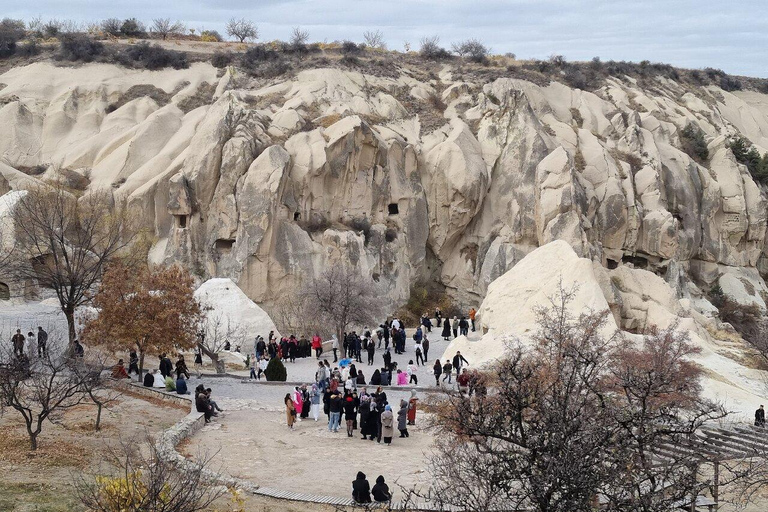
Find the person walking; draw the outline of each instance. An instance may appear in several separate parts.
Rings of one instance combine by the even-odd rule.
[[[423,349],[422,342],[418,340],[415,344],[416,364],[419,365],[423,365],[424,363]]]
[[[183,355],[179,354],[177,362],[175,367],[176,371],[177,379],[183,375],[187,378],[185,379],[190,379],[190,375]]]
[[[453,357],[452,364],[456,374],[457,378],[460,375],[463,364],[469,364],[467,360],[461,355],[460,351],[457,351],[456,355]]]
[[[443,325],[442,331],[441,335],[444,341],[448,341],[450,339],[451,333],[451,328],[450,323],[448,319],[446,319]]]
[[[459,321],[458,319],[455,315],[452,322],[452,330],[453,336],[454,338],[458,337]]]
[[[338,354],[339,344],[337,335],[333,334],[335,335],[332,335],[332,342],[331,344],[334,358],[333,363],[338,362]]]
[[[381,415],[381,436],[383,437],[385,445],[390,446],[392,440],[394,429],[394,417],[390,405],[386,405],[384,408],[384,412]]]
[[[469,324],[464,316],[462,316],[459,322],[459,329],[460,335],[465,336],[467,336],[468,332]]]
[[[257,379],[257,375],[256,370],[259,362],[255,353],[250,355],[249,367],[250,366],[249,380]],[[196,368],[197,368],[197,363],[195,364]],[[200,376],[198,373],[198,379]]]
[[[433,367],[433,372],[435,377],[436,385],[437,386],[439,387],[440,382],[439,381],[441,375],[443,370],[442,371],[442,366],[439,359],[437,359]]]
[[[423,362],[427,361],[428,359],[428,352],[430,344],[429,337],[425,336],[422,342],[423,358]]]
[[[472,333],[476,331],[475,325],[476,311],[476,310],[473,306],[469,312],[469,318],[470,320]]]
[[[48,333],[40,326],[38,326],[37,341],[38,357],[42,357],[47,355],[47,349]]]
[[[311,342],[312,348],[315,351],[316,359],[320,359],[323,351],[322,346],[322,340],[316,332],[313,337]]]
[[[400,408],[397,414],[398,429],[400,433],[400,438],[410,437],[407,428],[407,423],[408,403],[404,400],[400,400]]]
[[[374,357],[376,348],[376,344],[374,340],[371,338],[367,340],[367,353],[368,357],[367,358],[368,365],[373,365],[374,363]]]
[[[199,347],[195,354],[194,364],[195,372],[196,370],[198,381],[202,376],[203,363],[202,356],[202,352]],[[251,374],[253,371],[255,360],[255,355],[251,353],[250,363],[251,369]]]
[[[138,356],[135,350],[131,349],[129,353],[129,364],[128,373],[129,375],[133,373],[140,377],[140,374],[138,364],[139,361]]]
[[[443,377],[442,382],[445,383],[446,379],[448,380],[448,384],[451,384],[452,369],[452,365],[451,361],[447,360],[443,366]]]
[[[266,357],[262,357],[260,361],[259,362],[259,367],[257,376],[258,380],[260,380],[262,375],[265,374],[268,364],[268,360]]]
[[[287,424],[292,431],[294,428],[294,424],[296,416],[296,412],[294,403],[290,393],[285,395],[284,401],[286,409],[286,416]]]
[[[764,406],[760,405],[758,409],[755,412],[755,426],[762,427],[766,426],[765,425],[765,413]]]
[[[418,385],[418,379],[416,374],[417,372],[417,366],[413,364],[413,360],[409,360],[409,363],[406,370],[408,375],[408,383]]]
[[[370,486],[365,474],[361,472],[358,472],[356,478],[352,484],[352,496],[354,503],[363,504],[371,503]]]

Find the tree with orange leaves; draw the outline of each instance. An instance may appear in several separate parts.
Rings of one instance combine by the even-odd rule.
[[[139,356],[140,381],[142,376],[145,355],[157,355],[177,349],[190,349],[197,344],[197,327],[202,317],[201,307],[193,296],[194,284],[190,274],[178,265],[156,269],[128,267],[120,263],[114,263],[106,270],[93,303],[99,315],[87,322],[83,332],[83,338],[88,344],[102,346],[111,350],[123,350],[135,346]]]

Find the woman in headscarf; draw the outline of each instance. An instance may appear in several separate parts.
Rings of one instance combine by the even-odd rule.
[[[450,322],[447,318],[443,324],[442,333],[441,335],[444,341],[446,341],[450,339],[451,333],[451,327]]]
[[[394,422],[394,418],[391,407],[390,405],[386,405],[384,411],[381,415],[381,421],[382,437],[384,438],[384,442],[387,446],[391,445],[394,429],[393,422]]]
[[[297,416],[301,414],[303,405],[303,397],[301,391],[298,386],[296,386],[293,395],[293,400]],[[301,421],[301,419],[298,420]]]
[[[411,392],[411,396],[409,400],[408,409],[407,415],[408,425],[415,425],[415,421],[418,398],[416,396],[416,391],[414,388]]]
[[[320,408],[321,394],[319,387],[317,383],[313,384],[309,394],[310,402],[310,407],[312,416],[316,422],[318,421]]]
[[[310,397],[306,385],[302,385],[300,390],[301,394],[302,402],[302,406],[300,418],[304,419],[308,418],[311,406]]]

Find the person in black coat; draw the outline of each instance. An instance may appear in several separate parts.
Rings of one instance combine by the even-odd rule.
[[[765,406],[761,405],[760,406],[755,412],[755,426],[764,427],[765,425],[765,412],[764,407]]]
[[[154,383],[154,376],[151,372],[147,372],[144,377],[143,380],[143,386],[146,387],[153,387]]]
[[[391,367],[391,363],[392,357],[390,352],[388,348],[383,356],[384,364],[385,368],[389,369]]]
[[[365,474],[361,472],[357,472],[357,478],[353,482],[352,498],[357,503],[371,503],[370,489],[370,485],[366,478]]]
[[[173,371],[173,366],[171,361],[164,352],[160,357],[160,362],[159,366],[160,372],[164,379],[171,375]]]
[[[372,490],[372,494],[374,501],[381,503],[391,501],[392,496],[387,485],[383,476],[379,475],[376,480],[376,484],[374,486]]]
[[[370,413],[370,400],[367,399],[360,402],[358,409],[360,414],[360,432],[362,436],[361,439],[365,440],[370,435],[370,423],[369,419]]]
[[[450,323],[447,319],[443,325],[442,333],[441,335],[444,340],[449,340],[451,336],[451,328]]]
[[[358,399],[353,394],[347,394],[344,399],[343,403],[343,407],[347,430],[348,437],[353,437],[353,431],[356,420],[358,405]]]

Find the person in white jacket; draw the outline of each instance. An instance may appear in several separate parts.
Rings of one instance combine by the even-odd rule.
[[[418,379],[416,375],[417,371],[417,366],[415,365],[414,364],[413,360],[410,360],[406,370],[409,376],[409,383],[413,384],[418,385]]]
[[[338,361],[338,356],[339,342],[337,336],[334,334],[332,337],[332,349],[334,357],[334,363]]]

